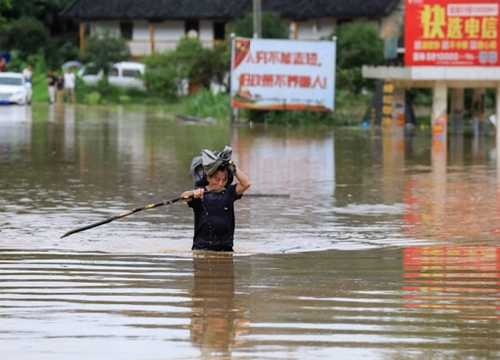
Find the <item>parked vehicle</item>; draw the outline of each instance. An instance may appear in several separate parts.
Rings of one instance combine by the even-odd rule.
[[[113,67],[110,72],[108,78],[110,84],[127,88],[146,89],[146,83],[140,78],[145,72],[145,64],[134,62],[121,62],[113,65]],[[78,72],[78,76],[87,84],[94,85],[103,77],[103,71],[95,69],[90,63],[82,67]]]
[[[27,82],[24,77],[22,73],[6,72],[0,72],[0,104],[11,104],[13,103],[21,105],[27,104],[31,104],[32,98],[32,90],[31,83]]]

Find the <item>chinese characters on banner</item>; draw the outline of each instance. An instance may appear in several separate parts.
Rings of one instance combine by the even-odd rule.
[[[500,0],[406,0],[405,41],[405,66],[499,66],[498,54],[499,32],[499,14]]]
[[[334,107],[335,63],[335,42],[327,41],[308,42],[304,41],[234,38],[232,49],[231,82],[231,95],[232,107],[262,110],[300,110],[333,111]]]

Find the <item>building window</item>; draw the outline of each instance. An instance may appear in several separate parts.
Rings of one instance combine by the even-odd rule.
[[[131,22],[121,22],[120,25],[120,33],[122,38],[128,40],[132,40],[133,32],[133,23]]]
[[[139,77],[141,74],[139,70],[129,69],[123,69],[122,72],[122,76],[125,77],[133,77],[131,78]]]
[[[187,20],[185,23],[185,33],[187,34],[192,30],[193,30],[197,33],[195,34],[199,34],[199,21],[197,20]]]
[[[225,39],[226,25],[224,22],[214,22],[213,27],[214,35],[214,39],[217,40],[223,40]]]
[[[338,19],[337,22],[337,26],[338,26],[345,23],[349,23],[353,22],[353,20],[349,18],[346,18],[342,19]]]
[[[313,34],[317,34],[320,30],[321,32],[321,26],[319,21],[314,21],[312,25],[312,32]]]
[[[84,35],[87,36],[91,34],[91,23],[87,22],[84,22]]]

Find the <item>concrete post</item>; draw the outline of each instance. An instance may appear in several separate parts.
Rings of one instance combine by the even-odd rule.
[[[485,127],[484,121],[485,109],[485,102],[486,88],[474,88],[472,108],[473,131],[474,137],[484,133]]]
[[[393,95],[393,127],[399,128],[403,128],[405,124],[405,87],[395,87]]]
[[[464,88],[456,88],[452,90],[451,109],[451,127],[450,132],[453,134],[463,134],[464,132],[463,118],[464,114]]]
[[[446,149],[447,145],[447,84],[443,81],[435,81],[433,89],[433,104],[431,116],[432,116],[432,132],[433,130],[432,139],[433,137],[432,146],[432,168],[435,173],[445,177],[446,171],[446,159],[447,153]]]
[[[382,110],[381,123],[382,127],[393,127],[394,121],[394,83],[392,79],[388,78],[389,79],[385,79],[382,88]]]
[[[261,0],[253,0],[253,29],[254,33],[253,34],[253,38],[262,38],[261,16],[262,12],[261,7]]]
[[[464,131],[464,88],[453,88],[451,94],[452,94],[451,105],[451,120],[450,125],[451,125],[449,142],[450,156],[450,164],[454,166],[463,166],[464,154],[464,139],[463,135]]]
[[[448,141],[449,145],[449,161],[451,166],[455,166],[462,167],[464,164],[464,138],[463,134],[451,134]]]
[[[497,171],[497,179],[499,183],[500,181],[500,128],[500,81],[498,84],[497,82],[496,95],[496,122],[495,120],[496,127],[495,131],[496,137],[496,149]]]
[[[447,87],[445,81],[435,81],[433,89],[433,98],[432,115],[433,139],[440,138],[444,138],[446,141],[447,125]]]
[[[384,200],[390,202],[397,202],[399,194],[394,191],[398,187],[396,178],[397,179],[404,175],[405,163],[405,153],[404,132],[395,132],[393,127],[382,127],[382,144],[383,166],[383,174],[384,178],[383,195]]]

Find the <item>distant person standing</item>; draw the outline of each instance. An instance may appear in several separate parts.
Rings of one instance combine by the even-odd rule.
[[[1,58],[0,56],[0,72],[6,72],[7,70],[7,63],[6,59],[2,56]]]
[[[55,102],[55,86],[56,78],[53,74],[52,70],[49,70],[48,73],[47,79],[48,87],[49,99],[49,103],[52,104]]]
[[[64,86],[66,93],[66,98],[67,102],[75,103],[75,94],[74,92],[76,79],[76,75],[72,72],[70,67],[68,67],[67,71],[64,75]]]
[[[59,73],[55,83],[56,89],[57,104],[61,104],[63,103],[64,91],[65,86],[64,88],[65,82],[62,73]]]
[[[22,73],[27,83],[31,83],[32,81],[32,68],[29,64],[23,71]]]

